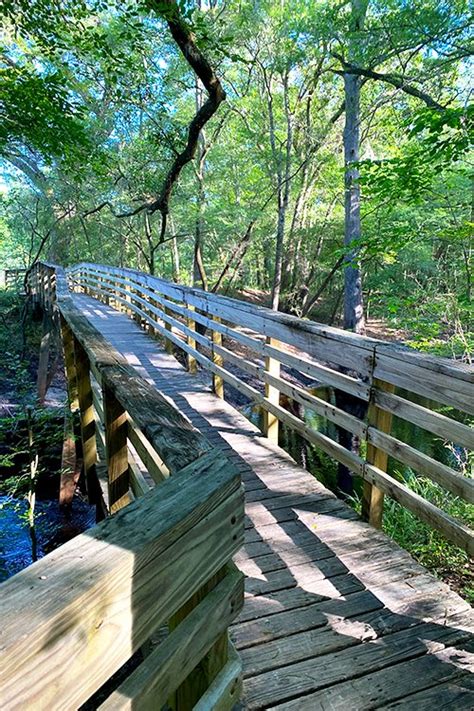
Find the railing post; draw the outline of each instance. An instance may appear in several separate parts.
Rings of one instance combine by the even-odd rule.
[[[77,392],[80,412],[81,432],[84,471],[89,497],[92,503],[98,503],[96,499],[97,489],[96,467],[97,459],[96,426],[93,404],[93,397],[90,376],[90,365],[89,358],[85,350],[78,340],[74,337],[74,350],[77,384]]]
[[[173,698],[168,701],[173,711],[191,711],[203,693],[207,690],[214,679],[227,662],[229,641],[227,629],[215,642],[205,657],[201,660],[193,671],[176,691]],[[218,571],[173,617],[170,621],[169,628],[171,632],[206,596],[225,576],[229,569],[227,565]]]
[[[197,363],[195,357],[188,353],[187,356],[188,371],[191,373],[197,373]],[[197,330],[196,329],[196,321],[191,317],[187,317],[187,327],[193,331]],[[196,349],[196,340],[192,336],[188,335],[187,338],[187,343],[191,348]],[[195,307],[186,301],[186,306],[189,311],[195,311]]]
[[[123,407],[110,388],[103,384],[103,400],[106,441],[107,469],[108,476],[109,508],[112,514],[129,504],[129,488],[130,482],[128,458],[128,441],[127,437],[128,429],[127,414]]]
[[[112,284],[112,288],[114,299],[114,308],[121,312],[123,308],[122,304],[118,301],[120,284],[118,281],[113,281]]]
[[[377,528],[381,528],[383,516],[384,496],[383,491],[366,481],[363,483],[362,506],[361,512],[363,518]],[[372,426],[382,432],[389,434],[392,426],[392,414],[376,406],[371,398],[368,410],[368,427]],[[387,472],[388,454],[374,446],[373,444],[367,442],[367,447],[366,462],[385,472]],[[386,392],[393,393],[396,387],[382,380],[374,379],[372,387]],[[373,389],[371,389],[371,393],[373,396]]]
[[[51,315],[46,307],[43,311],[42,328],[42,336],[40,346],[39,360],[37,374],[37,393],[40,403],[43,404],[46,394],[48,379],[48,371],[51,342],[53,324],[52,323]]]
[[[214,345],[218,346],[222,346],[222,333],[216,330],[212,330],[212,340],[213,344],[212,357],[213,363],[221,367],[225,364],[222,356],[214,351]],[[225,399],[224,394],[224,382],[222,377],[214,373],[213,376],[213,390],[216,395],[222,399]],[[220,324],[221,319],[218,317],[214,317],[213,320]]]
[[[174,349],[173,342],[167,338],[165,338],[165,349],[168,354],[173,355]],[[169,316],[172,316],[173,314],[172,310],[167,307],[165,307],[165,314]],[[170,332],[172,331],[172,325],[167,322],[165,322],[165,329]]]
[[[67,383],[68,397],[70,410],[73,412],[79,409],[77,381],[76,368],[74,356],[74,337],[71,329],[62,315],[60,318],[61,332],[63,347],[65,372]]]
[[[270,440],[278,444],[279,419],[273,414],[264,409],[263,418],[263,432]],[[265,371],[271,375],[278,377],[280,373],[280,362],[269,356],[265,356]],[[265,397],[270,403],[279,405],[279,389],[267,383],[265,383]],[[279,341],[270,337],[266,339],[266,344],[275,347],[279,346]]]

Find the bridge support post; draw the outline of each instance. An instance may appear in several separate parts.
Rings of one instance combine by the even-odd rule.
[[[96,468],[97,458],[96,425],[93,404],[93,396],[90,378],[90,362],[87,353],[78,340],[74,337],[74,350],[77,385],[77,394],[80,412],[81,435],[83,454],[83,463],[86,482],[89,498],[92,503],[97,503],[97,485]]]
[[[130,502],[129,493],[129,486],[130,482],[128,456],[128,424],[126,412],[109,387],[103,384],[103,400],[107,463],[109,502],[109,508],[112,515]]]
[[[201,660],[193,671],[176,691],[169,701],[170,707],[175,711],[191,711],[203,694],[209,687],[221,669],[226,665],[228,659],[229,641],[227,630],[214,643],[206,656]],[[228,573],[235,566],[231,563],[221,569],[174,615],[169,624],[170,632],[178,626],[181,621],[185,618]]]
[[[61,315],[60,320],[61,337],[63,346],[64,362],[67,385],[69,410],[65,414],[65,421],[61,468],[59,506],[69,506],[72,502],[79,474],[79,469],[74,431],[74,415],[79,409],[76,372],[74,357],[74,339],[71,329],[65,320]]]
[[[188,353],[187,356],[188,371],[191,373],[197,373],[197,362],[194,356]],[[194,319],[189,316],[187,320],[187,325],[190,330],[195,331],[196,329],[196,323]],[[196,349],[196,340],[192,336],[188,335],[187,338],[187,343],[191,348]],[[195,310],[195,307],[186,301],[186,306],[188,310],[193,311]]]
[[[222,399],[224,399],[224,382],[222,377],[214,373],[213,376],[213,390],[216,395]],[[222,345],[222,335],[218,330],[213,330],[212,335],[212,339],[213,345],[220,346]],[[221,367],[223,366],[224,362],[222,356],[215,352],[214,348],[213,346],[212,355],[213,363]],[[214,316],[214,321],[220,323],[220,318]]]
[[[384,499],[384,495],[382,491],[373,485],[366,481],[363,486],[362,505],[362,517],[377,528],[381,528],[383,516]],[[384,433],[390,433],[392,424],[392,414],[377,407],[372,400],[368,409],[368,427],[372,426]],[[388,454],[368,442],[367,449],[366,461],[384,472],[387,472]],[[393,393],[395,389],[393,385],[374,378],[373,387],[386,392]]]
[[[263,418],[263,432],[270,440],[278,444],[279,422],[278,417],[264,409]],[[274,376],[278,377],[280,373],[280,362],[266,355],[265,360],[265,371]],[[267,383],[265,383],[265,397],[271,404],[279,405],[279,389]],[[268,337],[265,342],[271,346],[276,347],[280,344],[276,339]]]
[[[166,338],[165,339],[165,349],[168,354],[173,355],[173,345],[172,341]],[[165,322],[165,329],[170,332],[172,331],[171,323]],[[165,314],[169,316],[173,316],[173,312],[167,307],[165,307]]]

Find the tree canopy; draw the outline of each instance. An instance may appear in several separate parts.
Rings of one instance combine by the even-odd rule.
[[[0,147],[2,177],[0,261],[12,266],[29,265],[38,255],[62,262],[95,261],[136,267],[169,278],[224,292],[231,290],[289,312],[363,331],[366,321],[388,320],[413,338],[415,320],[418,345],[468,358],[473,346],[471,333],[474,188],[471,157],[472,115],[470,76],[472,48],[470,5],[463,0],[419,0],[282,1],[157,0],[117,3],[106,0],[3,0],[4,31],[1,50]]]

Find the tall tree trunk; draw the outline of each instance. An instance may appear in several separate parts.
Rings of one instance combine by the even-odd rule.
[[[290,184],[290,176],[292,141],[292,118],[289,107],[288,84],[288,73],[286,72],[283,78],[285,113],[287,126],[286,147],[284,162],[284,170],[283,172],[282,160],[281,156],[278,156],[278,169],[277,173],[278,181],[278,214],[276,240],[275,261],[271,303],[271,308],[278,311],[281,290],[283,259],[283,247],[285,232],[285,223],[289,200]],[[272,104],[269,100],[269,106],[271,119],[272,143],[272,149],[275,154],[276,150]]]
[[[361,234],[359,173],[356,165],[359,160],[360,140],[360,90],[361,84],[360,77],[345,70],[344,77],[345,111],[345,123],[343,136],[345,169],[345,225],[344,242],[347,252],[345,257],[343,327],[356,333],[363,333],[365,328],[363,308],[362,282],[359,258],[359,245]],[[351,0],[351,34],[349,40],[348,55],[349,59],[353,58],[354,50],[362,42],[361,34],[369,0]],[[336,391],[336,404],[347,412],[359,417],[364,417],[365,403],[350,395],[341,391]],[[344,495],[351,495],[353,491],[353,477],[348,468],[340,464],[338,468],[338,488]],[[340,427],[338,433],[339,443],[356,454],[359,450],[359,439]]]
[[[170,241],[170,246],[172,265],[172,278],[175,283],[179,283],[180,277],[180,258],[175,228],[173,220],[170,219],[170,229],[172,237]]]
[[[345,226],[344,243],[348,251],[346,255],[346,266],[344,272],[344,320],[343,325],[345,329],[358,333],[364,333],[364,320],[361,272],[358,255],[361,232],[360,209],[360,188],[358,182],[359,173],[355,164],[359,159],[360,94],[360,78],[356,75],[345,72],[344,77],[345,100],[346,106],[346,117],[344,131],[345,189]]]
[[[204,177],[205,161],[207,153],[204,131],[201,131],[198,141],[198,156],[196,172],[196,176],[198,185],[197,204],[197,212],[195,224],[194,257],[193,255],[193,285],[207,291],[208,287],[207,278],[203,262],[202,251],[203,232],[202,228],[203,224],[202,215],[205,201],[204,182]],[[201,108],[203,99],[202,92],[199,86],[198,80],[196,80],[196,112]]]

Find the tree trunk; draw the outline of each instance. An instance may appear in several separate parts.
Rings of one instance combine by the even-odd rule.
[[[360,77],[345,70],[344,77],[345,111],[345,123],[343,136],[345,171],[345,222],[344,243],[346,250],[344,277],[344,289],[343,328],[358,333],[363,333],[365,325],[364,321],[361,273],[359,259],[359,245],[361,236],[359,172],[356,165],[359,160],[360,140],[360,92],[361,82]],[[355,50],[363,40],[361,34],[369,0],[351,0],[351,31],[349,39],[348,54],[350,60]],[[365,403],[341,391],[336,391],[336,404],[347,412],[359,417],[364,417]],[[353,474],[341,463],[338,468],[338,489],[345,495],[353,495]],[[341,445],[355,453],[359,452],[359,439],[343,429],[338,427],[338,438]]]
[[[285,161],[284,179],[283,181],[282,159],[278,156],[278,163],[279,167],[277,172],[278,180],[278,214],[276,240],[275,262],[271,303],[271,308],[278,311],[280,297],[282,277],[283,257],[283,245],[285,233],[285,223],[289,200],[290,182],[291,153],[292,147],[292,118],[289,107],[288,84],[288,73],[285,73],[283,80],[285,112],[287,127]],[[271,137],[272,143],[272,149],[276,152],[272,104],[273,103],[269,102],[271,121],[270,126],[273,133]]]
[[[355,164],[359,159],[360,94],[360,80],[358,76],[345,72],[344,77],[346,116],[344,132],[345,188],[345,226],[344,243],[348,251],[346,255],[346,266],[344,272],[344,320],[343,327],[356,333],[364,333],[364,320],[361,271],[358,256],[361,233],[360,208],[360,188],[358,182],[359,173]]]

